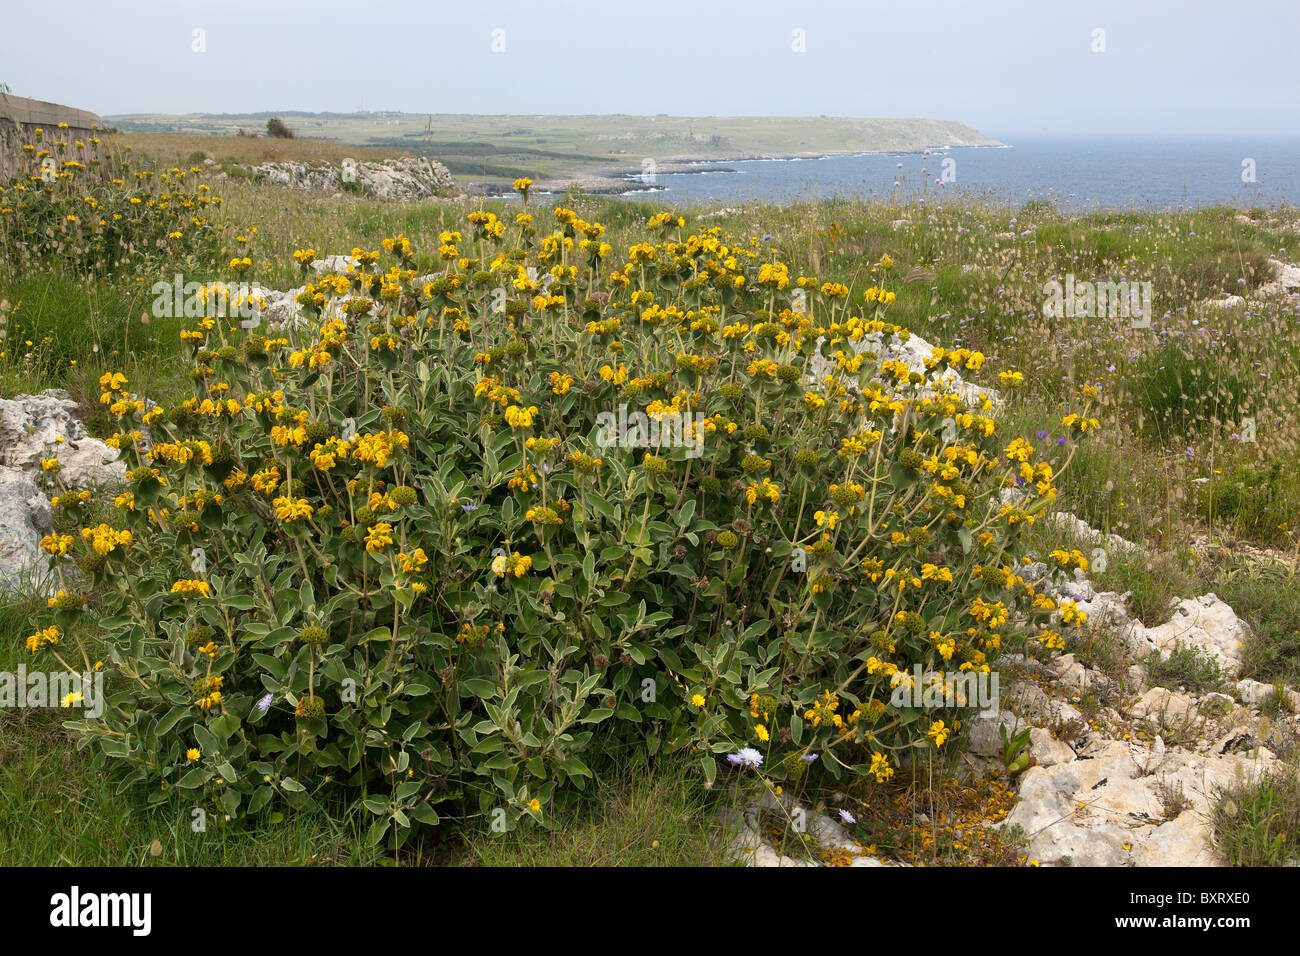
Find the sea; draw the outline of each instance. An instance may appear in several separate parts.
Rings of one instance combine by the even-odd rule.
[[[834,197],[868,202],[943,201],[959,196],[1017,207],[1030,200],[1048,200],[1064,211],[1184,209],[1226,204],[1243,207],[1300,204],[1300,135],[1255,137],[1006,137],[1004,147],[938,147],[918,152],[839,155],[809,158],[693,162],[685,172],[629,175],[629,187],[626,196],[673,205],[738,204],[754,201],[782,204]]]

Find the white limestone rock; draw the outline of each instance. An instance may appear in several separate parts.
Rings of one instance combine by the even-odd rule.
[[[19,395],[12,399],[0,399],[0,464],[20,471],[34,479],[42,473],[41,459],[57,458],[61,465],[59,477],[66,486],[81,489],[118,485],[125,477],[125,464],[118,460],[118,452],[97,438],[91,437],[78,415],[77,405],[65,391],[53,389],[32,395]]]
[[[27,474],[13,468],[0,467],[0,591],[31,589],[43,594],[49,590],[50,580],[45,568],[47,556],[39,547],[40,539],[52,531],[53,512],[49,501]]]

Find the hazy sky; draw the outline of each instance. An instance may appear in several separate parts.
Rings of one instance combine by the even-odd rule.
[[[1300,0],[942,0],[877,2],[873,0],[665,0],[653,3],[624,0],[427,0],[39,0],[11,8],[0,37],[0,77],[15,93],[108,114],[142,112],[352,111],[358,108],[461,113],[664,113],[686,115],[774,115],[917,116],[961,121],[997,138],[1021,132],[1300,134]],[[206,52],[195,52],[195,30],[201,30]],[[1105,52],[1092,52],[1100,28]]]

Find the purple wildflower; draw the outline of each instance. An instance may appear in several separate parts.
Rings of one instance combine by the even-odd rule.
[[[746,766],[757,767],[761,765],[763,761],[762,755],[754,748],[747,747],[740,749],[736,754],[728,754],[727,758],[730,763],[737,766]]]

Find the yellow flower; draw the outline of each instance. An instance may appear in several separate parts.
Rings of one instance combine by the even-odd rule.
[[[521,406],[511,405],[505,409],[504,416],[507,423],[514,427],[523,428],[531,427],[534,417],[538,412],[538,408],[534,406],[525,408]]]
[[[878,782],[883,783],[889,780],[894,774],[894,768],[890,766],[888,758],[879,753],[872,753],[871,762],[868,772],[874,776]]]
[[[383,552],[394,540],[392,536],[392,525],[387,522],[379,522],[371,527],[365,538],[365,545],[368,553],[375,554]]]
[[[391,431],[363,435],[358,437],[351,457],[366,464],[372,465],[377,468],[383,468],[398,449],[403,450],[409,447],[409,437],[397,429]]]
[[[932,564],[926,563],[922,565],[922,580],[932,580],[947,583],[952,583],[953,579],[952,573],[950,569],[939,567]]]
[[[41,539],[39,543],[42,549],[53,555],[60,556],[66,556],[75,540],[71,535],[50,534]]]
[[[91,543],[95,552],[102,555],[109,554],[119,546],[128,547],[132,544],[133,539],[130,530],[115,530],[106,524],[102,523],[96,528],[83,528],[81,532],[83,539]]]
[[[500,578],[512,573],[518,578],[523,576],[532,566],[532,559],[516,551],[511,555],[497,555],[492,561],[492,569]]]
[[[422,548],[417,548],[411,555],[399,555],[399,559],[403,573],[409,574],[419,572],[428,561],[427,555]]]
[[[692,695],[691,700],[691,704],[698,709],[703,707],[706,702],[705,698],[697,693]]]
[[[1023,439],[1017,438],[1005,449],[1005,455],[1009,461],[1016,461],[1027,462],[1034,452],[1033,446]]]
[[[58,625],[52,625],[27,637],[26,646],[30,652],[35,653],[44,647],[57,644],[62,633]]]
[[[183,579],[175,582],[171,589],[171,593],[176,593],[188,598],[193,597],[209,597],[211,593],[209,584],[205,581],[194,579]]]
[[[780,487],[765,476],[760,483],[751,483],[746,490],[746,499],[751,504],[755,503],[759,498],[763,498],[772,503],[778,503],[780,496]]]
[[[195,748],[189,748],[186,752],[186,759],[192,762],[197,761],[201,758],[201,753],[199,749]]]
[[[305,499],[301,498],[297,499],[282,496],[275,499],[273,503],[275,508],[276,517],[287,524],[304,518],[310,519],[314,512],[312,505]]]

